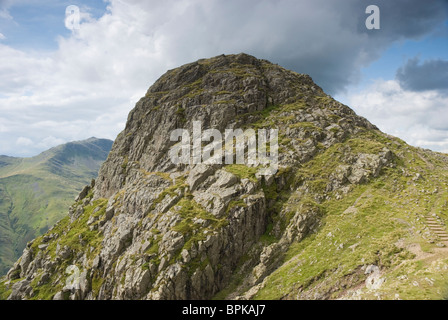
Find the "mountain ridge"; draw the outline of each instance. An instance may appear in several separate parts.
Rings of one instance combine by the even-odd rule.
[[[12,259],[16,259],[25,246],[26,242],[41,234],[63,216],[64,209],[74,198],[78,189],[89,182],[92,178],[96,177],[100,164],[105,160],[112,143],[112,141],[105,139],[90,138],[82,141],[71,142],[51,148],[33,157],[24,158],[16,157],[0,156],[0,164],[1,224],[0,239],[2,239],[0,257],[1,261],[0,266],[1,273],[6,273],[12,264]]]
[[[448,254],[445,243],[429,228],[424,219],[429,215],[445,229],[448,215],[448,159],[446,155],[410,146],[400,139],[387,135],[348,107],[328,96],[308,77],[246,54],[236,54],[204,59],[168,71],[156,81],[129,114],[125,129],[118,136],[94,184],[84,189],[69,209],[69,215],[60,221],[45,234],[28,243],[22,255],[0,285],[0,295],[5,299],[367,299],[440,299],[446,295],[448,281],[443,270],[448,270]],[[222,131],[228,128],[278,129],[278,173],[259,177],[256,166],[244,164],[173,164],[168,151],[177,143],[170,140],[170,133],[179,127],[192,131],[193,121],[201,121],[203,127]],[[67,267],[78,272],[77,285],[73,287]]]

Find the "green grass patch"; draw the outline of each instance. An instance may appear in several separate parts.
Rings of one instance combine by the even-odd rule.
[[[266,246],[276,242],[279,240],[276,237],[271,234],[273,227],[273,223],[269,223],[264,234],[261,236],[259,240]]]
[[[254,167],[249,167],[245,165],[241,164],[232,164],[224,167],[224,171],[225,170],[235,175],[241,179],[248,179],[252,181],[252,182],[256,182],[257,180],[258,179],[254,176],[258,170],[258,168]]]
[[[293,197],[288,205],[290,219],[299,209],[306,213],[308,205],[310,210],[318,208],[323,213],[320,230],[299,242],[292,244],[285,256],[283,265],[269,276],[265,287],[258,292],[255,299],[278,299],[287,297],[296,298],[298,293],[307,291],[332,292],[329,298],[337,298],[344,290],[337,285],[343,279],[349,277],[363,266],[373,264],[379,266],[387,280],[378,293],[384,298],[393,299],[397,293],[401,299],[427,299],[442,298],[448,283],[448,277],[431,265],[424,261],[414,261],[414,255],[402,247],[397,245],[398,240],[420,244],[423,251],[435,253],[435,245],[422,238],[417,232],[425,227],[422,218],[429,212],[437,212],[440,217],[447,214],[445,198],[448,192],[443,186],[447,181],[447,172],[442,169],[423,166],[413,154],[413,158],[406,154],[404,159],[396,159],[396,163],[404,163],[410,171],[415,163],[423,169],[423,175],[427,177],[416,182],[412,181],[413,175],[405,176],[400,168],[386,168],[382,175],[367,184],[352,186],[352,190],[340,199],[332,198],[317,204],[309,197]],[[324,187],[325,178],[335,167],[344,151],[342,146],[335,145],[328,150],[334,155],[324,152],[298,170],[297,174],[302,176],[302,180],[316,181],[308,184],[316,186],[312,189],[311,195]],[[384,143],[369,140],[361,142],[359,138],[352,138],[346,141],[351,148],[350,153],[370,153],[381,152]],[[397,152],[402,146],[389,144],[389,148]],[[375,132],[360,135],[372,139],[376,136]],[[377,297],[363,290],[365,299]],[[358,281],[363,282],[366,276],[362,272]],[[398,280],[401,275],[407,275],[407,280]],[[414,233],[410,235],[411,225]]]
[[[243,208],[247,207],[247,205],[242,198],[237,200],[231,200],[228,205],[226,209],[226,213],[228,213],[234,209],[235,208]]]
[[[183,234],[186,240],[184,246],[179,252],[179,253],[184,249],[188,250],[191,249],[192,244],[200,240],[206,240],[206,235],[203,231],[209,231],[207,232],[218,230],[228,224],[228,222],[226,218],[219,219],[214,216],[201,207],[198,203],[188,197],[183,197],[178,203],[178,212],[183,219],[171,229],[182,234]],[[194,218],[207,220],[207,227],[202,227],[194,222]]]
[[[9,290],[5,284],[5,279],[1,279],[0,282],[0,300],[6,300],[12,292],[11,285],[9,285]],[[14,282],[13,280],[12,283]]]

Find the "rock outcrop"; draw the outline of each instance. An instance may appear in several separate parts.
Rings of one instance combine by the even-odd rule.
[[[286,70],[281,67],[245,54],[238,54],[197,61],[169,71],[153,84],[129,115],[126,127],[117,137],[107,161],[103,164],[96,182],[82,192],[70,209],[67,217],[59,222],[42,237],[29,242],[21,258],[9,272],[5,286],[10,290],[9,299],[209,299],[229,286],[235,274],[244,274],[244,278],[232,298],[250,298],[255,295],[265,279],[281,264],[289,247],[320,228],[323,213],[319,203],[348,192],[356,185],[363,184],[381,175],[383,169],[395,166],[395,154],[383,144],[367,148],[343,145],[348,138],[370,132],[381,133],[365,119],[324,93],[309,76]],[[176,142],[170,141],[170,133],[179,127],[192,131],[194,121],[201,121],[203,128],[213,128],[222,132],[229,128],[277,128],[279,132],[279,171],[271,176],[257,174],[257,167],[240,164],[174,164],[169,158],[169,150]],[[332,149],[340,156],[322,162],[318,171],[297,171]]]

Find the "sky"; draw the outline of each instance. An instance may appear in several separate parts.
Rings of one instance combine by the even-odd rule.
[[[30,157],[61,143],[94,137],[114,139],[124,127],[129,112],[150,86],[165,72],[186,63],[222,54],[247,53],[301,73],[309,74],[323,90],[365,117],[384,132],[399,137],[412,145],[448,153],[448,0],[176,0],[68,0],[0,0],[0,155]],[[365,9],[370,5],[376,5],[379,10],[379,29],[368,29],[366,23],[374,13]]]

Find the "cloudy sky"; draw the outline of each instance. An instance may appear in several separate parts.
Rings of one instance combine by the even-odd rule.
[[[298,72],[309,74],[325,91],[377,125],[381,130],[401,138],[413,145],[448,152],[448,0],[183,0],[106,0],[0,0],[0,154],[15,156],[31,156],[58,144],[93,136],[113,139],[124,127],[128,113],[151,84],[168,69],[199,59],[218,55],[245,52],[281,65]],[[372,4],[380,9],[380,29],[367,29],[365,22],[369,15],[365,9]],[[73,15],[66,16],[66,8],[71,5],[79,8],[79,29]]]

